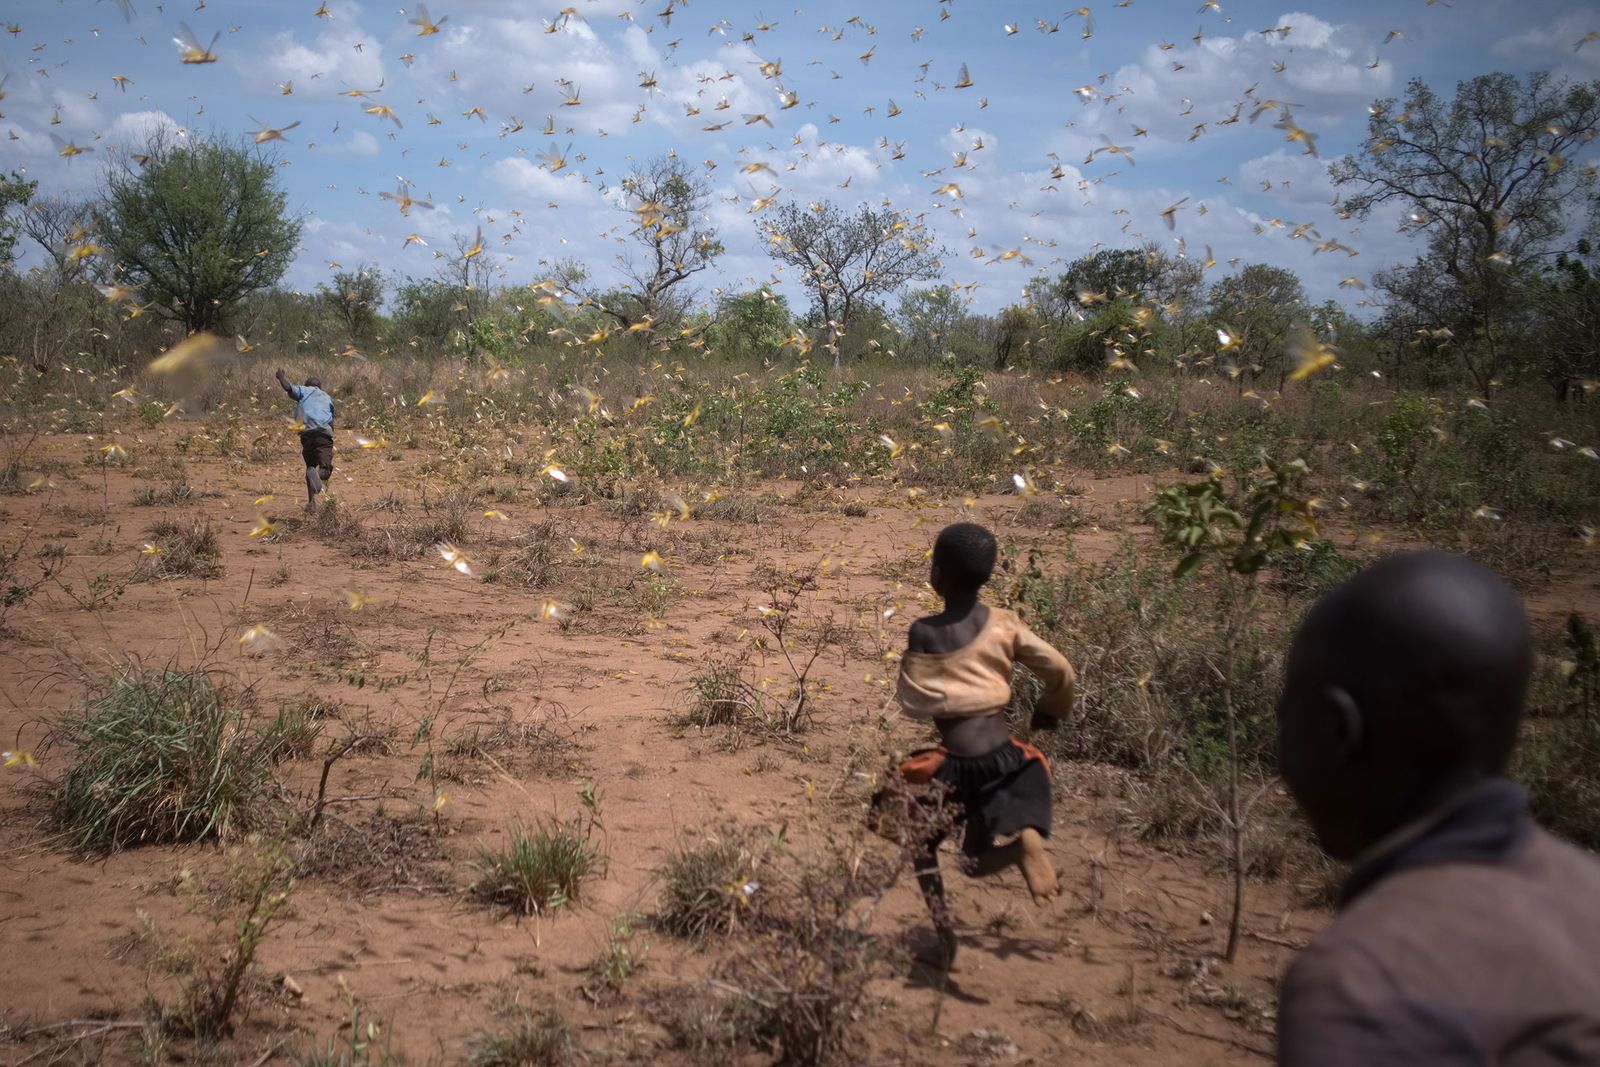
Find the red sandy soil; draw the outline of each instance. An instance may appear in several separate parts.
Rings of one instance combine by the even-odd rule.
[[[340,702],[346,720],[396,728],[392,747],[339,760],[329,782],[332,816],[360,841],[401,820],[416,838],[399,868],[303,877],[260,952],[262,981],[233,1047],[241,1063],[269,1062],[302,1039],[324,1040],[347,1020],[346,990],[412,1060],[460,1063],[466,1036],[496,1025],[496,1007],[556,1005],[596,1061],[693,1062],[671,1048],[654,1006],[700,981],[723,946],[698,949],[649,927],[669,852],[730,824],[787,828],[794,839],[856,832],[868,778],[920,734],[893,714],[891,679],[905,621],[924,607],[923,554],[937,528],[964,513],[992,524],[1008,543],[1060,553],[1064,534],[1014,525],[1015,497],[941,501],[877,488],[818,494],[792,506],[795,484],[767,484],[740,494],[764,499],[760,523],[674,522],[666,531],[595,504],[543,509],[525,499],[498,505],[512,521],[478,518],[465,548],[478,567],[535,521],[561,524],[559,575],[548,589],[515,590],[450,571],[434,553],[405,563],[366,559],[300,531],[298,451],[288,444],[267,463],[246,467],[215,458],[185,457],[186,479],[201,494],[176,508],[132,507],[135,489],[163,484],[138,470],[159,447],[169,455],[181,427],[129,434],[127,467],[85,464],[101,441],[70,434],[41,438],[29,452],[30,469],[46,469],[55,488],[0,499],[0,542],[67,545],[66,583],[80,593],[94,574],[132,571],[148,524],[163,515],[209,517],[221,524],[223,577],[129,584],[119,600],[89,611],[52,586],[11,612],[0,640],[0,747],[38,749],[52,719],[83,697],[80,679],[133,656],[145,664],[215,665],[263,711],[302,696]],[[1284,886],[1251,886],[1238,963],[1219,965],[1228,890],[1215,868],[1103,832],[1115,798],[1087,788],[1090,769],[1062,766],[1053,853],[1065,892],[1051,908],[1035,910],[1015,873],[982,883],[949,876],[964,952],[947,991],[913,968],[875,983],[882,1009],[868,1025],[871,1063],[1207,1064],[1258,1061],[1269,1054],[1275,982],[1293,952],[1327,917],[1295,906]],[[247,839],[228,846],[149,847],[83,860],[54,847],[42,818],[63,754],[44,748],[38,772],[7,771],[0,781],[0,1050],[10,1063],[51,1055],[31,1028],[70,1019],[141,1019],[148,995],[171,997],[174,985],[160,947],[217,945],[216,899]],[[819,659],[816,725],[793,742],[727,743],[727,732],[682,727],[687,678],[707,657],[759,633],[757,564],[825,561],[814,605],[854,630],[849,646]],[[473,856],[513,824],[576,811],[584,782],[601,794],[608,866],[578,902],[539,921],[517,921],[466,899]],[[341,449],[331,490],[368,530],[418,519],[440,492],[419,469],[423,454]],[[421,716],[435,710],[441,740],[505,718],[537,732],[532,742],[483,757],[438,755],[445,802],[434,834],[429,785],[415,780],[422,750],[408,743]],[[658,627],[623,597],[602,598],[564,630],[536,616],[542,595],[568,599],[590,577],[625,588],[652,546],[677,584]],[[633,912],[645,968],[612,1000],[585,997],[583,967],[599,954],[618,914]],[[876,916],[873,929],[891,945],[925,939],[928,924],[913,882],[903,877]],[[1080,505],[1112,522],[1119,503],[1148,499],[1148,478],[1080,479]],[[277,769],[300,805],[315,788],[319,755]],[[256,623],[272,627],[284,648],[263,658],[243,655],[237,636]],[[280,541],[252,540],[256,497],[270,490]],[[1072,545],[1086,559],[1110,552],[1115,535],[1083,527]],[[1085,1021],[1112,1019],[1137,1006],[1145,1022],[1106,1037]],[[791,684],[781,660],[768,653],[759,671],[779,693]],[[134,1059],[134,1042],[104,1045],[108,1062]],[[345,605],[345,588],[378,600],[353,613]],[[399,515],[376,506],[391,490],[408,503]],[[432,633],[429,683],[418,657]],[[847,499],[866,505],[866,517],[844,516]],[[568,534],[586,546],[581,557],[566,552]]]

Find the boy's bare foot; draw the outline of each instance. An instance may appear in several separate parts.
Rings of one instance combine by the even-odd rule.
[[[1017,861],[1036,904],[1044,904],[1056,896],[1058,889],[1056,873],[1046,850],[1043,837],[1036,829],[1030,827],[1022,830],[1019,835],[1020,856]]]

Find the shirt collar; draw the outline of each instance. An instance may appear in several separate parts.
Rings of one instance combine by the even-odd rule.
[[[1532,829],[1527,790],[1504,778],[1494,778],[1466,791],[1431,813],[1400,827],[1368,849],[1356,862],[1341,889],[1338,907],[1344,908],[1382,879],[1402,870],[1448,863],[1498,863],[1504,861],[1526,841]]]

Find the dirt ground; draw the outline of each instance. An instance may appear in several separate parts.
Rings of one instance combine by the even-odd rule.
[[[892,678],[906,620],[925,607],[924,553],[936,529],[961,515],[990,523],[1008,544],[1060,553],[1062,534],[1014,524],[1017,497],[942,500],[871,488],[796,497],[796,484],[741,489],[759,521],[676,520],[664,529],[601,503],[545,508],[530,502],[483,503],[462,546],[480,573],[534,522],[556,522],[562,553],[550,582],[524,590],[455,573],[433,551],[404,562],[369,558],[304,530],[297,453],[291,441],[252,465],[189,454],[183,462],[193,498],[171,506],[134,506],[135,491],[163,484],[141,461],[173,447],[182,425],[121,436],[131,456],[123,467],[84,462],[105,441],[72,434],[39,439],[28,456],[51,484],[0,499],[6,541],[66,545],[65,583],[81,594],[95,574],[126,575],[138,565],[147,525],[165,515],[219,521],[222,576],[127,584],[120,598],[88,609],[53,585],[11,612],[0,645],[0,738],[6,748],[38,750],[53,719],[82,698],[81,680],[130,657],[146,664],[213,665],[258,709],[305,697],[335,704],[341,722],[394,735],[335,763],[327,788],[340,854],[325,873],[303,876],[259,954],[262,980],[233,1047],[240,1063],[283,1062],[298,1033],[322,1042],[348,1020],[350,998],[387,1027],[397,1050],[418,1061],[460,1062],[466,1036],[493,1026],[508,1005],[557,1006],[595,1061],[693,1062],[671,1048],[658,1016],[663,999],[699,984],[717,954],[651,929],[662,866],[673,849],[732,824],[785,829],[795,839],[856,831],[871,775],[922,735],[893,712]],[[946,989],[920,968],[899,968],[874,987],[882,1008],[868,1026],[872,1064],[1046,1063],[1199,1065],[1268,1058],[1276,980],[1292,954],[1328,917],[1293,906],[1284,886],[1251,886],[1239,962],[1220,966],[1227,889],[1216,869],[1104,831],[1117,798],[1092,767],[1060,766],[1054,854],[1065,892],[1051,908],[1035,910],[1014,873],[986,883],[950,878],[964,954]],[[74,1019],[140,1020],[149,996],[170,995],[172,946],[216,944],[216,900],[248,838],[230,846],[148,847],[82,860],[52,844],[42,816],[62,754],[42,748],[38,772],[8,772],[0,786],[0,1055],[12,1064],[53,1060],[36,1028]],[[758,567],[822,565],[809,616],[833,615],[849,636],[818,661],[815,723],[792,740],[747,738],[682,725],[690,673],[760,633]],[[540,920],[516,920],[466,898],[477,847],[502,841],[508,827],[578,810],[578,788],[590,783],[600,797],[607,867],[576,902]],[[369,532],[418,520],[438,500],[419,451],[352,449],[343,434],[331,491]],[[632,915],[643,968],[614,998],[585,995],[584,967],[605,949],[616,915]],[[910,877],[897,884],[873,922],[888,945],[915,944],[929,926]],[[1082,477],[1078,506],[1112,524],[1120,505],[1148,498],[1148,479]],[[658,624],[638,606],[639,554],[657,548],[672,588]],[[277,768],[295,804],[308,805],[322,765],[321,750]],[[437,819],[413,734],[431,713],[442,803]],[[68,1054],[132,1060],[137,1048],[111,1030]],[[565,629],[538,615],[543,597],[575,600],[601,589]],[[754,649],[759,674],[776,693],[793,686],[781,657]],[[1072,546],[1087,559],[1111,551],[1114,533],[1080,527]],[[271,628],[282,647],[247,656],[238,635],[256,624]],[[255,537],[258,497],[271,493],[259,510],[278,525],[274,537]],[[374,599],[352,612],[344,590]]]

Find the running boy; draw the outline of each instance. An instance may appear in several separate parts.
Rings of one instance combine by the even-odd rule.
[[[297,404],[295,418],[301,424],[300,437],[308,496],[308,507],[315,503],[316,496],[323,491],[332,472],[333,456],[333,429],[335,410],[332,399],[322,388],[319,378],[309,376],[302,387],[290,384],[283,369],[279,368],[276,373],[277,382]]]
[[[975,876],[994,874],[1009,866],[1019,867],[1036,902],[1045,903],[1057,893],[1056,873],[1043,844],[1051,829],[1051,781],[1048,763],[1037,749],[1011,736],[1003,711],[1010,699],[1013,663],[1024,663],[1044,684],[1031,726],[1048,727],[1071,712],[1076,674],[1066,658],[1031,632],[1013,612],[979,603],[979,590],[990,578],[997,556],[996,538],[983,526],[959,522],[940,531],[933,548],[929,583],[944,600],[944,611],[912,622],[899,674],[898,697],[905,715],[935,724],[943,743],[916,752],[899,767],[899,776],[909,785],[940,784],[943,798],[958,805],[964,832],[962,869]],[[933,917],[944,967],[954,960],[956,943],[937,860],[938,837],[925,842],[915,863],[919,885]]]

